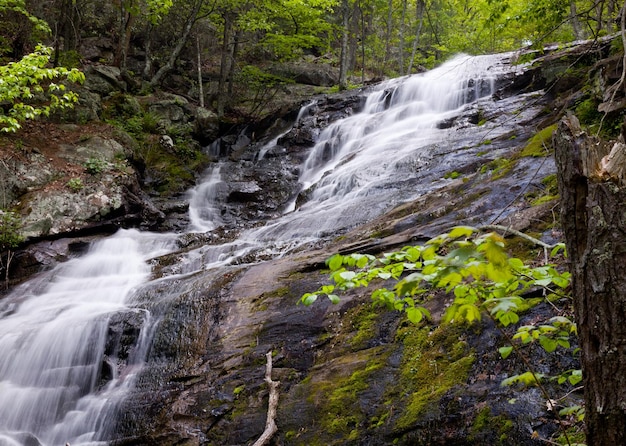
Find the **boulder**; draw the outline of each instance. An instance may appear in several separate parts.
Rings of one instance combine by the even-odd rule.
[[[338,72],[328,65],[317,64],[308,62],[294,62],[275,65],[270,69],[271,73],[277,76],[293,79],[297,83],[309,85],[329,87],[338,84]]]

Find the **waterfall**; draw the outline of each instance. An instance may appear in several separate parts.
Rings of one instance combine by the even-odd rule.
[[[289,210],[293,212],[253,232],[249,238],[260,240],[295,239],[311,240],[333,234],[372,219],[386,210],[444,184],[442,180],[445,170],[431,168],[431,160],[435,157],[445,157],[450,148],[463,146],[463,139],[469,135],[476,140],[498,137],[503,131],[501,122],[515,112],[512,108],[502,110],[502,118],[484,126],[473,125],[441,129],[439,123],[458,117],[472,109],[478,111],[482,101],[492,102],[496,78],[514,69],[506,64],[511,54],[496,55],[474,56],[461,55],[426,73],[394,79],[380,84],[368,95],[362,111],[332,124],[323,130],[302,167],[300,181],[308,198],[300,208],[295,209],[295,203]],[[463,160],[451,158],[446,160],[445,168],[451,171]],[[481,149],[473,148],[467,151],[468,156],[473,156]]]
[[[196,232],[206,232],[214,229],[221,224],[221,217],[219,209],[216,206],[216,199],[220,186],[224,184],[220,175],[221,165],[219,162],[215,167],[210,168],[199,184],[190,190],[189,195],[189,208],[190,230]]]
[[[133,230],[121,230],[116,234],[93,245],[89,253],[60,265],[17,288],[0,302],[0,426],[0,445],[56,445],[69,443],[73,446],[103,444],[114,436],[109,430],[117,407],[140,368],[154,328],[149,311],[133,305],[133,294],[149,280],[151,271],[149,259],[174,251],[176,234],[159,235]],[[477,138],[499,134],[498,121],[489,126],[439,128],[439,122],[459,116],[464,107],[478,108],[481,100],[491,101],[495,80],[503,71],[504,56],[460,56],[432,71],[383,83],[370,92],[363,111],[333,124],[324,129],[301,169],[300,179],[308,199],[300,206],[259,228],[246,231],[235,241],[219,246],[207,246],[181,255],[180,275],[221,266],[255,251],[258,258],[271,258],[324,236],[336,236],[340,231],[373,218],[391,207],[441,185],[442,171],[430,165],[432,157],[441,156],[448,169],[453,169],[458,161],[446,158],[450,146],[459,144],[470,131]],[[189,192],[191,231],[211,231],[222,223],[219,206],[215,203],[224,184],[219,163]],[[121,376],[116,374],[116,352],[107,346],[111,317],[121,313],[132,313],[144,322]],[[307,114],[314,104],[307,104],[299,115]],[[270,147],[265,146],[259,155],[260,160]],[[512,113],[513,105],[502,114]],[[268,144],[278,144],[278,137]]]
[[[146,282],[151,270],[146,260],[172,250],[172,236],[144,233],[134,230],[122,230],[115,235],[96,243],[86,255],[66,262],[19,287],[0,301],[0,357],[4,358],[0,365],[0,445],[40,444],[55,445],[69,443],[73,445],[97,444],[106,429],[105,419],[132,381],[132,372],[129,368],[125,377],[113,376],[102,384],[103,368],[107,361],[116,362],[116,357],[107,357],[106,346],[109,317],[120,312],[143,312],[129,306],[128,302],[136,287]],[[136,351],[137,358],[131,358],[129,362],[143,360],[141,352]],[[143,319],[150,316],[142,313]]]

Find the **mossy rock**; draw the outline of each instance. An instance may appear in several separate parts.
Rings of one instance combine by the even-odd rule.
[[[395,427],[396,431],[405,431],[421,421],[429,412],[438,410],[438,401],[455,386],[464,384],[468,378],[471,367],[475,359],[465,339],[467,328],[454,324],[446,324],[433,329],[429,327],[417,327],[409,324],[398,331],[397,338],[404,346],[399,385],[406,395],[405,399],[406,405],[402,414],[396,422]]]
[[[541,157],[548,156],[552,151],[552,135],[556,129],[557,125],[556,123],[541,130],[530,139],[520,154],[521,157]]]

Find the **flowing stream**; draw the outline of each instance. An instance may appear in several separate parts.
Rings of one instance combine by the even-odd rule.
[[[155,325],[148,310],[133,305],[133,295],[150,280],[150,259],[176,250],[177,234],[155,234],[133,230],[121,230],[115,235],[95,243],[87,254],[64,263],[17,288],[0,303],[0,445],[81,445],[104,444],[115,435],[110,431],[119,403],[133,383],[150,345],[150,334]],[[284,215],[259,228],[244,231],[238,239],[225,245],[209,246],[188,253],[179,270],[183,274],[227,264],[252,252],[276,256],[371,219],[393,206],[442,185],[442,169],[453,170],[455,161],[448,155],[451,146],[462,144],[470,131],[474,140],[499,135],[499,124],[446,128],[439,123],[459,117],[467,109],[479,110],[481,101],[490,101],[496,78],[507,70],[505,56],[459,56],[431,72],[385,82],[369,92],[363,112],[333,123],[323,130],[301,169],[300,180],[309,199],[302,206],[290,205]],[[210,232],[222,223],[216,192],[224,185],[219,162],[190,193],[190,232]],[[115,373],[116,353],[107,346],[110,320],[115,314],[132,312],[144,322],[137,343],[129,356],[123,377]],[[260,151],[257,161],[263,159],[267,146]]]

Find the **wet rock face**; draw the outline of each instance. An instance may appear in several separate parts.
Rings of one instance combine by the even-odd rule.
[[[461,139],[463,148],[440,151],[441,161],[429,157],[427,167],[415,170],[431,183],[438,182],[445,185],[397,208],[364,226],[322,244],[320,251],[308,251],[245,266],[232,266],[224,270],[196,272],[190,277],[152,284],[138,299],[163,321],[157,331],[148,362],[135,392],[127,399],[117,430],[121,437],[112,444],[250,444],[264,431],[268,389],[264,383],[265,353],[274,352],[273,379],[281,381],[275,444],[435,445],[536,444],[533,432],[547,439],[559,429],[555,415],[546,409],[545,398],[537,389],[520,390],[500,386],[503,379],[527,370],[519,358],[502,361],[497,349],[508,342],[489,321],[469,327],[437,325],[448,302],[446,295],[436,296],[429,304],[434,319],[421,326],[410,325],[402,315],[373,307],[367,290],[346,293],[338,306],[318,301],[310,308],[294,305],[302,294],[316,289],[324,280],[324,262],[333,252],[365,252],[378,254],[424,240],[458,224],[481,225],[495,220],[521,230],[551,221],[554,202],[535,208],[519,198],[521,191],[541,190],[541,180],[555,171],[551,159],[518,156],[544,117],[526,108],[524,123],[486,143]],[[297,171],[323,127],[360,109],[363,98],[354,94],[319,101],[261,157],[261,145],[240,136],[224,139],[218,155],[225,186],[219,193],[226,227],[252,225],[277,214],[301,194]],[[186,251],[214,243],[208,234],[181,237],[181,251],[156,260],[155,274],[160,278],[177,272]],[[493,108],[468,108],[468,114],[443,124],[460,134],[483,119],[497,119],[511,94],[504,92]],[[539,348],[529,354],[541,373],[549,374],[578,366],[572,357],[547,355]],[[524,315],[521,323],[533,323],[552,314],[551,305],[541,305]],[[532,90],[532,76],[518,81],[526,91]],[[459,178],[445,178],[453,161]],[[408,188],[419,186],[418,180],[404,184]],[[278,137],[274,132],[265,141]]]
[[[226,184],[227,191],[217,197],[222,209],[222,216],[226,224],[249,225],[258,223],[277,216],[291,203],[295,201],[301,191],[301,186],[298,180],[301,166],[322,129],[337,120],[352,115],[361,109],[365,99],[360,92],[347,92],[342,94],[318,99],[294,125],[291,129],[279,136],[275,144],[268,147],[263,145],[275,137],[276,130],[267,137],[255,142],[245,133],[223,137],[211,147],[221,166],[221,175]],[[259,155],[262,147],[264,151],[261,160]]]

